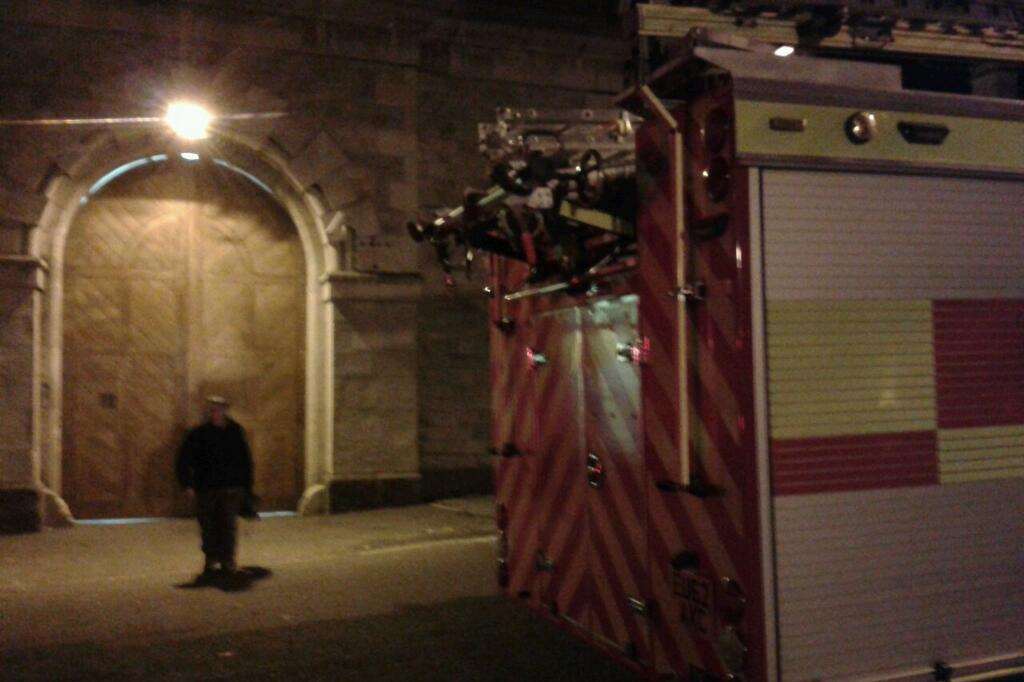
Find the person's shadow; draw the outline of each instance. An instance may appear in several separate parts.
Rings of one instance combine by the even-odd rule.
[[[210,571],[199,574],[191,581],[174,585],[179,589],[189,589],[212,588],[219,589],[225,592],[236,592],[248,590],[258,581],[269,577],[273,574],[270,569],[258,566],[244,566],[233,572],[217,571]]]

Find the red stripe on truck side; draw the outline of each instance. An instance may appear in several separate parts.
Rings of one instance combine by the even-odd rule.
[[[937,434],[933,431],[778,440],[772,441],[772,462],[773,494],[778,495],[795,495],[873,489],[934,485],[938,484]]]
[[[938,425],[940,429],[949,429],[1000,426],[1024,423],[1024,300],[990,299],[986,300],[941,300],[933,302],[933,309]]]

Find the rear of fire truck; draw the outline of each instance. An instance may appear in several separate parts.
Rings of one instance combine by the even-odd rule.
[[[430,242],[449,273],[486,253],[490,267],[492,430],[496,469],[499,582],[508,595],[562,624],[643,675],[688,680],[984,680],[1024,673],[1024,106],[1021,102],[904,90],[898,63],[902,54],[1020,61],[1024,48],[1016,3],[952,4],[793,4],[765,16],[762,4],[709,8],[639,5],[632,12],[639,76],[609,111],[498,110],[496,121],[480,127],[481,150],[490,161],[490,189],[467,192],[463,206],[410,223],[413,238]],[[826,59],[812,53],[853,47],[855,57],[885,53],[886,60]]]

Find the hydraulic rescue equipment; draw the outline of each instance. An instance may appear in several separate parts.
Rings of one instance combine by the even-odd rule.
[[[519,297],[566,290],[581,291],[594,279],[609,274],[609,268],[635,255],[634,127],[640,118],[621,110],[544,111],[500,109],[495,123],[480,125],[480,149],[490,163],[490,179],[493,184],[487,191],[467,191],[463,207],[409,223],[410,235],[417,241],[428,240],[434,247],[445,272],[451,275],[457,253],[469,268],[478,250],[524,263],[528,270],[527,285],[556,280],[554,285],[514,292]]]

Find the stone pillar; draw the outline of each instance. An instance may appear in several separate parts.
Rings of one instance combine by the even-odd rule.
[[[419,275],[336,273],[328,277],[330,296],[335,308],[333,479],[330,486],[331,511],[418,503],[421,499],[419,454],[417,440],[418,409],[417,398],[417,308],[421,285]]]
[[[0,255],[0,533],[26,532],[40,530],[42,523],[41,445],[41,328],[42,294],[45,278],[45,264],[36,258],[20,255]]]

